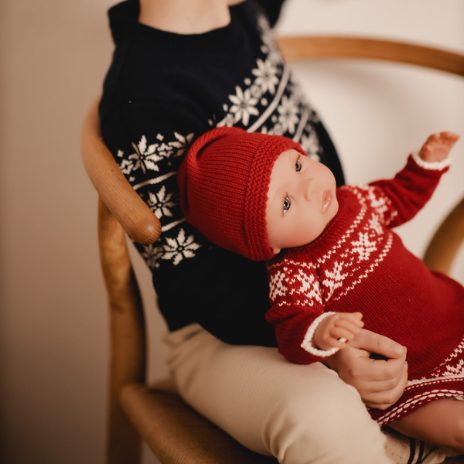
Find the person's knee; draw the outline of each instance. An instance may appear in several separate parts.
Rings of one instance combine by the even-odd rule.
[[[283,399],[274,405],[269,422],[268,437],[271,444],[278,444],[280,449],[275,451],[286,454],[290,448],[297,447],[301,442],[313,450],[320,449],[332,449],[334,436],[342,440],[345,435],[350,434],[350,424],[356,421],[356,417],[344,410],[354,408],[346,403],[354,400],[350,396],[340,402],[336,399],[332,399],[326,396],[314,397],[299,395]]]
[[[380,463],[387,462],[384,452],[384,439],[378,427],[370,418],[357,393],[344,383],[338,387],[330,389],[330,393],[317,395],[305,394],[299,394],[283,399],[274,405],[270,412],[264,439],[269,447],[269,451],[278,458],[280,463],[335,463],[339,462],[350,463],[368,462],[363,459],[376,459]]]

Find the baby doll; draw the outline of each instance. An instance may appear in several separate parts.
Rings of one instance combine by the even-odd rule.
[[[253,260],[267,260],[270,305],[266,318],[274,325],[279,351],[290,361],[303,364],[323,360],[345,346],[363,327],[388,336],[408,348],[408,385],[399,401],[385,411],[370,409],[370,414],[382,425],[389,425],[401,432],[436,444],[450,446],[464,453],[464,400],[464,379],[464,287],[445,275],[428,270],[422,262],[405,248],[400,238],[391,229],[411,219],[430,198],[441,176],[449,167],[448,153],[459,137],[448,132],[431,135],[417,154],[409,156],[406,166],[392,179],[373,182],[367,185],[336,187],[334,176],[327,167],[307,156],[300,145],[284,137],[246,132],[242,129],[225,127],[212,130],[197,139],[190,148],[178,174],[181,203],[187,220],[215,244]]]

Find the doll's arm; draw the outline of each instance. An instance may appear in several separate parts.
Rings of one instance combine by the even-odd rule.
[[[364,192],[369,204],[376,212],[381,222],[390,227],[398,226],[414,217],[430,198],[434,191],[442,175],[448,170],[450,163],[448,156],[451,149],[460,137],[448,131],[430,135],[417,154],[409,156],[406,166],[392,179],[371,182]]]
[[[324,312],[324,306],[316,271],[311,265],[285,261],[269,266],[269,293],[271,306],[266,315],[267,321],[273,324],[280,352],[290,361],[295,363],[304,364],[315,362],[332,355],[345,345],[346,341],[352,339],[362,327],[361,314],[357,313],[349,314],[329,312]]]

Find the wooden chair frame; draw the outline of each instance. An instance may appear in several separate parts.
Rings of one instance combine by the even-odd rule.
[[[212,424],[197,414],[176,395],[174,385],[168,381],[151,389],[146,386],[146,346],[144,316],[141,296],[129,257],[126,235],[143,245],[157,241],[161,232],[159,221],[127,182],[111,154],[101,140],[96,101],[84,120],[81,138],[81,149],[85,168],[99,195],[98,230],[101,265],[109,301],[111,345],[107,447],[107,462],[113,464],[133,464],[140,461],[140,435],[164,464],[223,464],[271,462],[275,460],[259,456],[245,449]],[[464,54],[404,42],[354,37],[314,36],[282,37],[278,43],[287,60],[299,60],[329,58],[383,60],[411,64],[464,76]],[[464,232],[464,198],[453,210],[436,233],[425,254],[425,261],[429,267],[446,272],[450,269],[453,259],[463,242]]]

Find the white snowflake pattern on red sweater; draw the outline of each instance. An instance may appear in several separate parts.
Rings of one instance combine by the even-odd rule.
[[[401,400],[386,411],[370,411],[381,424],[391,422],[427,402],[440,397],[456,397],[464,395],[464,288],[458,283],[441,274],[430,272],[421,261],[404,247],[400,238],[390,229],[411,219],[429,199],[441,176],[448,168],[431,170],[418,165],[411,156],[405,168],[392,179],[379,181],[360,187],[346,186],[338,189],[339,211],[320,237],[308,245],[286,251],[268,265],[271,307],[265,318],[274,324],[280,352],[290,361],[298,363],[310,363],[331,355],[335,350],[325,352],[312,345],[312,336],[323,315],[328,312],[344,312],[361,311],[367,329],[387,336],[408,347],[409,383]]]

